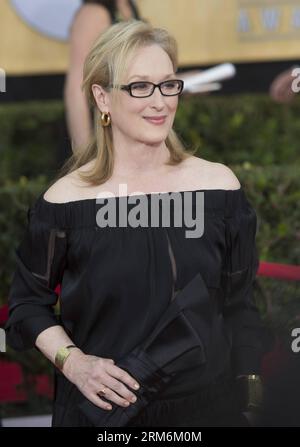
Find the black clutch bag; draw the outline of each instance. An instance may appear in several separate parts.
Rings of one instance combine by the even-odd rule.
[[[155,396],[167,386],[170,381],[178,372],[198,366],[205,365],[207,349],[211,333],[211,327],[213,308],[207,288],[199,272],[184,288],[179,291],[166,310],[149,336],[129,353],[115,362],[118,367],[125,370],[138,381],[140,387],[135,393],[138,400],[125,408],[110,401],[112,410],[105,410],[95,405],[86,398],[77,405],[90,422],[97,427],[124,427],[143,410]]]

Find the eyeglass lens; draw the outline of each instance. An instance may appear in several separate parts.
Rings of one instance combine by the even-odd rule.
[[[131,87],[131,91],[134,96],[141,96],[148,95],[152,94],[152,93],[154,89],[154,85],[150,83],[146,82],[135,82],[137,83],[132,83]],[[174,95],[179,93],[181,89],[181,83],[176,80],[170,80],[162,83],[160,85],[161,90],[164,95]]]

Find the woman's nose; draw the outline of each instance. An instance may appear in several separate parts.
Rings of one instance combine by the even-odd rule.
[[[152,95],[152,99],[153,103],[157,106],[164,106],[164,97],[160,91],[158,87],[156,87]]]

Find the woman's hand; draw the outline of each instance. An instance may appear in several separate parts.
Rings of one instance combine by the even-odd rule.
[[[111,409],[111,405],[99,397],[98,393],[105,388],[105,399],[109,400],[123,407],[127,407],[131,403],[136,402],[136,396],[129,388],[136,389],[140,388],[135,379],[128,374],[127,371],[123,370],[114,364],[114,360],[85,354],[79,349],[72,349],[72,350],[63,367],[63,373],[67,379],[74,383],[82,394],[93,403],[97,406],[103,409]],[[138,387],[134,387],[136,383]]]

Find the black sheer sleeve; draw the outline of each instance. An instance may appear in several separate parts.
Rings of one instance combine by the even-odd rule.
[[[9,318],[6,324],[7,342],[13,348],[19,351],[35,347],[35,341],[40,332],[59,323],[58,319],[55,314],[54,307],[58,299],[55,288],[61,281],[66,262],[67,236],[66,230],[48,221],[37,210],[35,204],[28,211],[28,223],[21,242],[15,252],[16,268],[14,272],[8,299],[9,311]]]
[[[260,374],[263,349],[262,334],[263,330],[261,318],[253,296],[254,288],[254,283],[259,265],[258,251],[256,246],[257,218],[256,213],[242,189],[237,201],[229,201],[225,218],[226,248],[225,264],[222,274],[222,285],[225,296],[223,315],[232,340],[232,356],[233,370],[236,375],[253,374]]]

